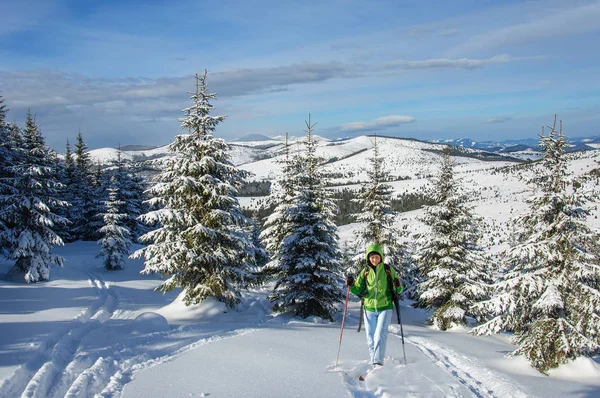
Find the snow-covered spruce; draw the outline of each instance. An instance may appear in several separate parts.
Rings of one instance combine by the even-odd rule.
[[[145,197],[144,192],[143,179],[138,174],[140,167],[139,163],[131,162],[127,162],[122,158],[120,148],[117,154],[117,159],[113,162],[112,167],[119,186],[117,198],[121,203],[119,206],[119,213],[124,214],[123,225],[129,229],[132,240],[135,240],[144,233],[149,229],[137,218],[148,210],[144,204]]]
[[[291,226],[291,230],[283,239],[276,254],[278,262],[278,267],[274,277],[276,281],[275,286],[269,297],[275,304],[274,308],[279,311],[294,310],[295,314],[302,317],[317,316],[331,320],[342,297],[342,293],[337,283],[341,265],[341,254],[338,243],[337,228],[333,222],[335,204],[330,200],[329,195],[324,186],[325,177],[320,168],[319,160],[315,154],[316,142],[312,137],[313,126],[308,119],[306,123],[308,136],[305,145],[306,149],[304,153],[295,155],[293,169],[296,173],[291,182],[295,188],[289,207],[285,211],[284,216]]]
[[[55,178],[62,183],[57,189],[57,196],[69,204],[69,206],[56,208],[56,213],[70,221],[72,218],[72,204],[74,200],[72,188],[74,167],[73,156],[70,147],[69,141],[67,139],[66,152],[64,158],[59,160],[58,155],[52,157]],[[73,222],[62,225],[57,225],[55,231],[65,243],[71,242],[75,240],[72,234]]]
[[[255,277],[251,268],[254,263],[254,246],[244,227],[252,221],[242,214],[239,203],[235,196],[246,174],[230,163],[229,148],[225,141],[213,137],[212,133],[225,116],[210,116],[212,106],[208,101],[216,98],[216,94],[207,92],[206,71],[203,77],[197,77],[196,93],[192,93],[193,106],[183,110],[186,117],[182,119],[182,128],[190,133],[178,135],[168,147],[171,155],[164,160],[159,160],[160,172],[155,179],[155,184],[148,191],[152,197],[148,202],[151,207],[160,207],[141,216],[142,220],[150,224],[159,223],[160,227],[141,236],[139,240],[150,244],[132,255],[136,258],[145,257],[144,273],[159,273],[169,277],[158,289],[164,292],[181,286],[184,292],[184,302],[189,305],[200,302],[209,297],[214,297],[230,306],[236,305],[240,298],[240,289],[254,283]]]
[[[118,175],[111,177],[111,185],[108,189],[109,194],[109,198],[105,203],[106,210],[101,215],[105,225],[98,231],[102,237],[98,243],[102,247],[98,257],[104,258],[104,265],[106,269],[111,270],[123,269],[124,261],[130,253],[131,241],[131,236],[128,228],[123,224],[128,215],[119,212],[119,208],[123,206],[124,202],[118,199],[120,188]]]
[[[50,279],[50,265],[63,265],[62,257],[52,254],[51,250],[54,246],[63,244],[62,239],[54,232],[58,225],[69,222],[56,213],[56,209],[67,205],[67,203],[57,198],[57,191],[61,184],[55,179],[55,171],[52,166],[50,149],[46,145],[32,114],[28,112],[21,139],[21,146],[16,150],[21,154],[10,168],[10,175],[3,177],[3,181],[8,188],[8,192],[1,196],[2,219],[7,228],[5,238],[9,258],[16,261],[11,273],[22,272],[27,283]]]
[[[541,135],[540,145],[544,150],[544,157],[535,169],[529,182],[534,188],[534,192],[528,200],[530,210],[514,219],[518,241],[504,253],[503,263],[506,271],[495,287],[496,295],[490,300],[479,303],[476,308],[481,312],[489,314],[492,319],[472,330],[475,335],[487,335],[504,330],[515,332],[514,342],[517,346],[512,355],[524,354],[536,369],[543,373],[579,356],[591,356],[600,352],[600,237],[597,231],[590,229],[584,221],[588,214],[586,207],[589,198],[580,190],[581,184],[568,174],[565,148],[568,144],[561,130],[557,132],[554,125],[547,136]]]
[[[4,195],[14,191],[9,179],[12,175],[11,165],[15,162],[17,155],[16,151],[11,144],[11,137],[9,125],[5,120],[8,110],[4,103],[4,99],[0,95],[0,205],[2,205],[0,208],[0,255],[4,254],[9,255],[5,251],[8,246],[9,230],[5,219],[6,213],[6,209],[4,205]]]
[[[268,253],[265,246],[261,240],[262,224],[256,212],[252,216],[252,223],[246,228],[253,245],[254,245],[254,257],[255,261],[254,268],[254,273],[256,276],[256,282],[258,286],[267,283],[268,277],[264,270],[265,265],[270,261]]]
[[[380,155],[376,137],[373,140],[373,156],[369,159],[370,167],[367,171],[368,180],[362,187],[357,199],[360,204],[361,212],[355,215],[357,222],[361,223],[361,227],[355,231],[353,265],[354,272],[360,272],[365,266],[365,255],[364,251],[371,243],[378,243],[384,248],[385,262],[399,271],[405,287],[411,278],[406,275],[404,265],[406,258],[406,252],[400,241],[400,231],[394,227],[394,222],[397,215],[392,209],[391,205],[392,187],[385,182],[389,180],[389,172],[384,166],[384,159]]]
[[[466,195],[461,192],[460,180],[455,179],[449,146],[443,150],[440,172],[433,182],[431,194],[436,204],[424,208],[423,222],[430,230],[419,237],[418,251],[415,255],[415,261],[418,265],[421,281],[418,286],[418,299],[415,307],[435,310],[428,321],[439,330],[445,330],[455,325],[467,325],[467,315],[472,315],[471,307],[474,302],[488,298],[488,262],[477,245],[480,235],[477,226],[477,220],[466,203]]]
[[[102,213],[103,209],[102,198],[102,189],[101,180],[93,175],[93,167],[90,155],[87,151],[87,146],[84,141],[81,132],[78,132],[74,155],[74,169],[72,175],[73,180],[69,188],[71,192],[68,197],[72,200],[72,208],[70,211],[71,221],[73,222],[72,235],[75,240],[89,240],[94,241],[100,238],[98,230],[102,227],[102,221],[98,214]]]
[[[293,182],[293,179],[296,174],[295,167],[297,167],[299,162],[294,162],[290,154],[290,146],[286,135],[286,140],[284,148],[285,157],[279,162],[282,168],[282,172],[277,180],[272,185],[271,192],[266,203],[265,207],[273,207],[273,211],[266,219],[260,237],[263,244],[269,256],[269,262],[261,269],[262,279],[269,280],[272,276],[281,272],[280,265],[280,249],[284,238],[292,233],[293,228],[293,224],[289,216],[288,211],[292,205],[292,199],[296,192]]]

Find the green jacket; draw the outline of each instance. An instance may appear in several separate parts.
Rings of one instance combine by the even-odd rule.
[[[364,307],[366,311],[375,312],[393,308],[393,303],[392,294],[390,288],[393,288],[393,281],[399,278],[395,270],[389,266],[392,280],[392,286],[388,286],[387,272],[385,271],[383,249],[377,244],[371,244],[366,252],[366,267],[361,270],[350,290],[353,294],[358,295],[364,298]],[[372,252],[377,252],[381,258],[381,262],[373,269],[369,262],[368,255]],[[403,289],[401,284],[395,291],[398,296]],[[368,273],[365,279],[367,271]]]

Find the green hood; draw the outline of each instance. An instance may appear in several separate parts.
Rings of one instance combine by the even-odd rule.
[[[367,248],[366,252],[365,257],[366,255],[366,261],[367,265],[370,265],[369,258],[369,254],[373,252],[375,252],[379,254],[381,258],[381,263],[385,262],[384,261],[384,256],[383,251],[380,245],[378,244],[372,244]]]

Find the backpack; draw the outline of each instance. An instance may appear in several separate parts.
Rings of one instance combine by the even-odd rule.
[[[390,290],[392,297],[392,298],[395,302],[396,296],[396,294],[394,289],[393,288],[391,270],[390,272],[390,267],[388,264],[384,264],[384,268],[387,276],[388,289]],[[361,303],[363,302],[365,294],[366,294],[367,290],[367,285],[366,280],[368,276],[369,272],[369,267],[365,267],[363,270],[363,277],[365,281],[365,284],[363,289],[358,295],[361,299]]]

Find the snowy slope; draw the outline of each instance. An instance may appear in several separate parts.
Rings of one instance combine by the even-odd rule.
[[[211,396],[218,397],[358,397],[590,397],[600,395],[600,365],[591,359],[581,359],[551,372],[549,377],[541,375],[520,358],[509,358],[504,355],[512,349],[507,336],[477,337],[469,335],[464,328],[442,333],[422,325],[428,313],[410,307],[407,301],[401,306],[403,326],[391,325],[385,367],[370,372],[364,332],[356,333],[359,311],[357,299],[351,299],[343,333],[338,367],[335,366],[342,313],[338,314],[334,323],[315,318],[303,319],[271,314],[264,290],[248,292],[238,309],[228,311],[222,304],[209,300],[193,307],[185,307],[174,292],[164,295],[151,291],[159,282],[157,277],[140,275],[141,263],[131,259],[123,271],[106,271],[94,256],[99,248],[92,242],[78,242],[57,250],[69,260],[65,269],[54,271],[52,282],[26,286],[20,282],[0,280],[2,322],[0,328],[3,338],[0,347],[0,397],[90,397],[94,396],[165,397]],[[0,269],[5,270],[9,264],[0,263]]]
[[[276,152],[282,148],[283,144],[277,141],[269,141],[237,142],[231,143],[231,152],[232,162],[237,165],[248,163],[265,156],[271,157]],[[156,148],[148,150],[121,151],[121,158],[125,160],[135,161],[158,158],[168,156],[169,152],[166,146]],[[117,159],[120,150],[113,148],[101,148],[89,151],[90,157],[94,164],[109,164]]]
[[[443,145],[429,143],[406,139],[378,137],[377,142],[379,146],[380,154],[385,160],[383,166],[390,170],[392,177],[397,178],[417,178],[431,175],[439,165],[440,157],[439,151],[443,149]],[[373,156],[373,137],[361,136],[353,139],[337,142],[318,142],[316,154],[327,163],[325,169],[337,176],[333,179],[332,184],[348,184],[366,181],[366,170],[368,166],[368,159]],[[284,158],[284,154],[275,157],[245,164],[241,168],[252,173],[254,180],[271,180],[277,177],[281,171],[280,163]],[[453,158],[460,169],[464,165],[470,169],[487,169],[517,162],[493,162],[485,161],[471,157],[462,157],[458,156]],[[291,146],[290,155],[304,148],[301,146]],[[480,152],[468,150],[472,153]]]
[[[315,319],[304,320],[271,313],[265,290],[248,291],[238,309],[228,310],[220,303],[209,300],[199,305],[185,308],[175,292],[164,295],[152,291],[160,282],[159,277],[139,275],[143,266],[139,260],[129,260],[125,271],[105,271],[95,256],[100,249],[94,242],[77,242],[55,250],[68,259],[64,269],[53,269],[51,282],[27,285],[21,280],[7,280],[4,276],[11,264],[0,257],[0,396],[50,397],[77,396],[173,397],[206,396],[224,397],[339,396],[368,397],[509,397],[600,397],[600,359],[580,359],[542,376],[521,358],[509,358],[504,355],[513,349],[506,335],[475,337],[467,333],[467,328],[440,333],[423,325],[427,312],[410,308],[408,301],[402,304],[404,347],[398,326],[392,326],[386,367],[369,373],[366,363],[368,356],[364,334],[356,333],[358,302],[352,298],[343,338],[339,366],[334,366],[340,332],[341,312],[333,323]],[[522,180],[531,172],[526,168],[514,168],[515,163],[487,162],[472,158],[455,157],[457,177],[461,177],[475,211],[486,223],[484,243],[488,252],[492,253],[504,247],[510,236],[507,220],[525,209],[524,199],[530,195],[530,189]],[[409,140],[382,140],[381,150],[395,175],[406,175],[412,178],[391,183],[397,193],[420,189],[428,184],[427,175],[435,173],[439,164],[439,155],[427,150],[429,144]],[[367,136],[338,143],[322,143],[319,149],[324,156],[339,159],[328,166],[354,175],[337,179],[339,184],[362,180],[364,176],[358,167],[367,163],[370,142]],[[600,150],[570,154],[569,170],[580,176],[600,166]],[[280,166],[269,159],[243,165],[261,179],[278,175]],[[419,210],[400,214],[397,224],[412,233],[420,231]],[[339,228],[342,241],[350,241],[356,223]],[[597,202],[588,223],[600,229]],[[597,182],[589,182],[583,188],[599,196]],[[252,198],[240,198],[242,203],[250,204]],[[364,383],[358,380],[358,375],[367,375]],[[409,363],[404,364],[404,349]]]
[[[88,152],[93,164],[109,164],[117,159],[119,152],[121,153],[121,158],[124,160],[135,160],[150,159],[164,156],[168,154],[167,146],[164,146],[147,150],[140,150],[120,151],[114,148],[103,148],[91,150]]]

